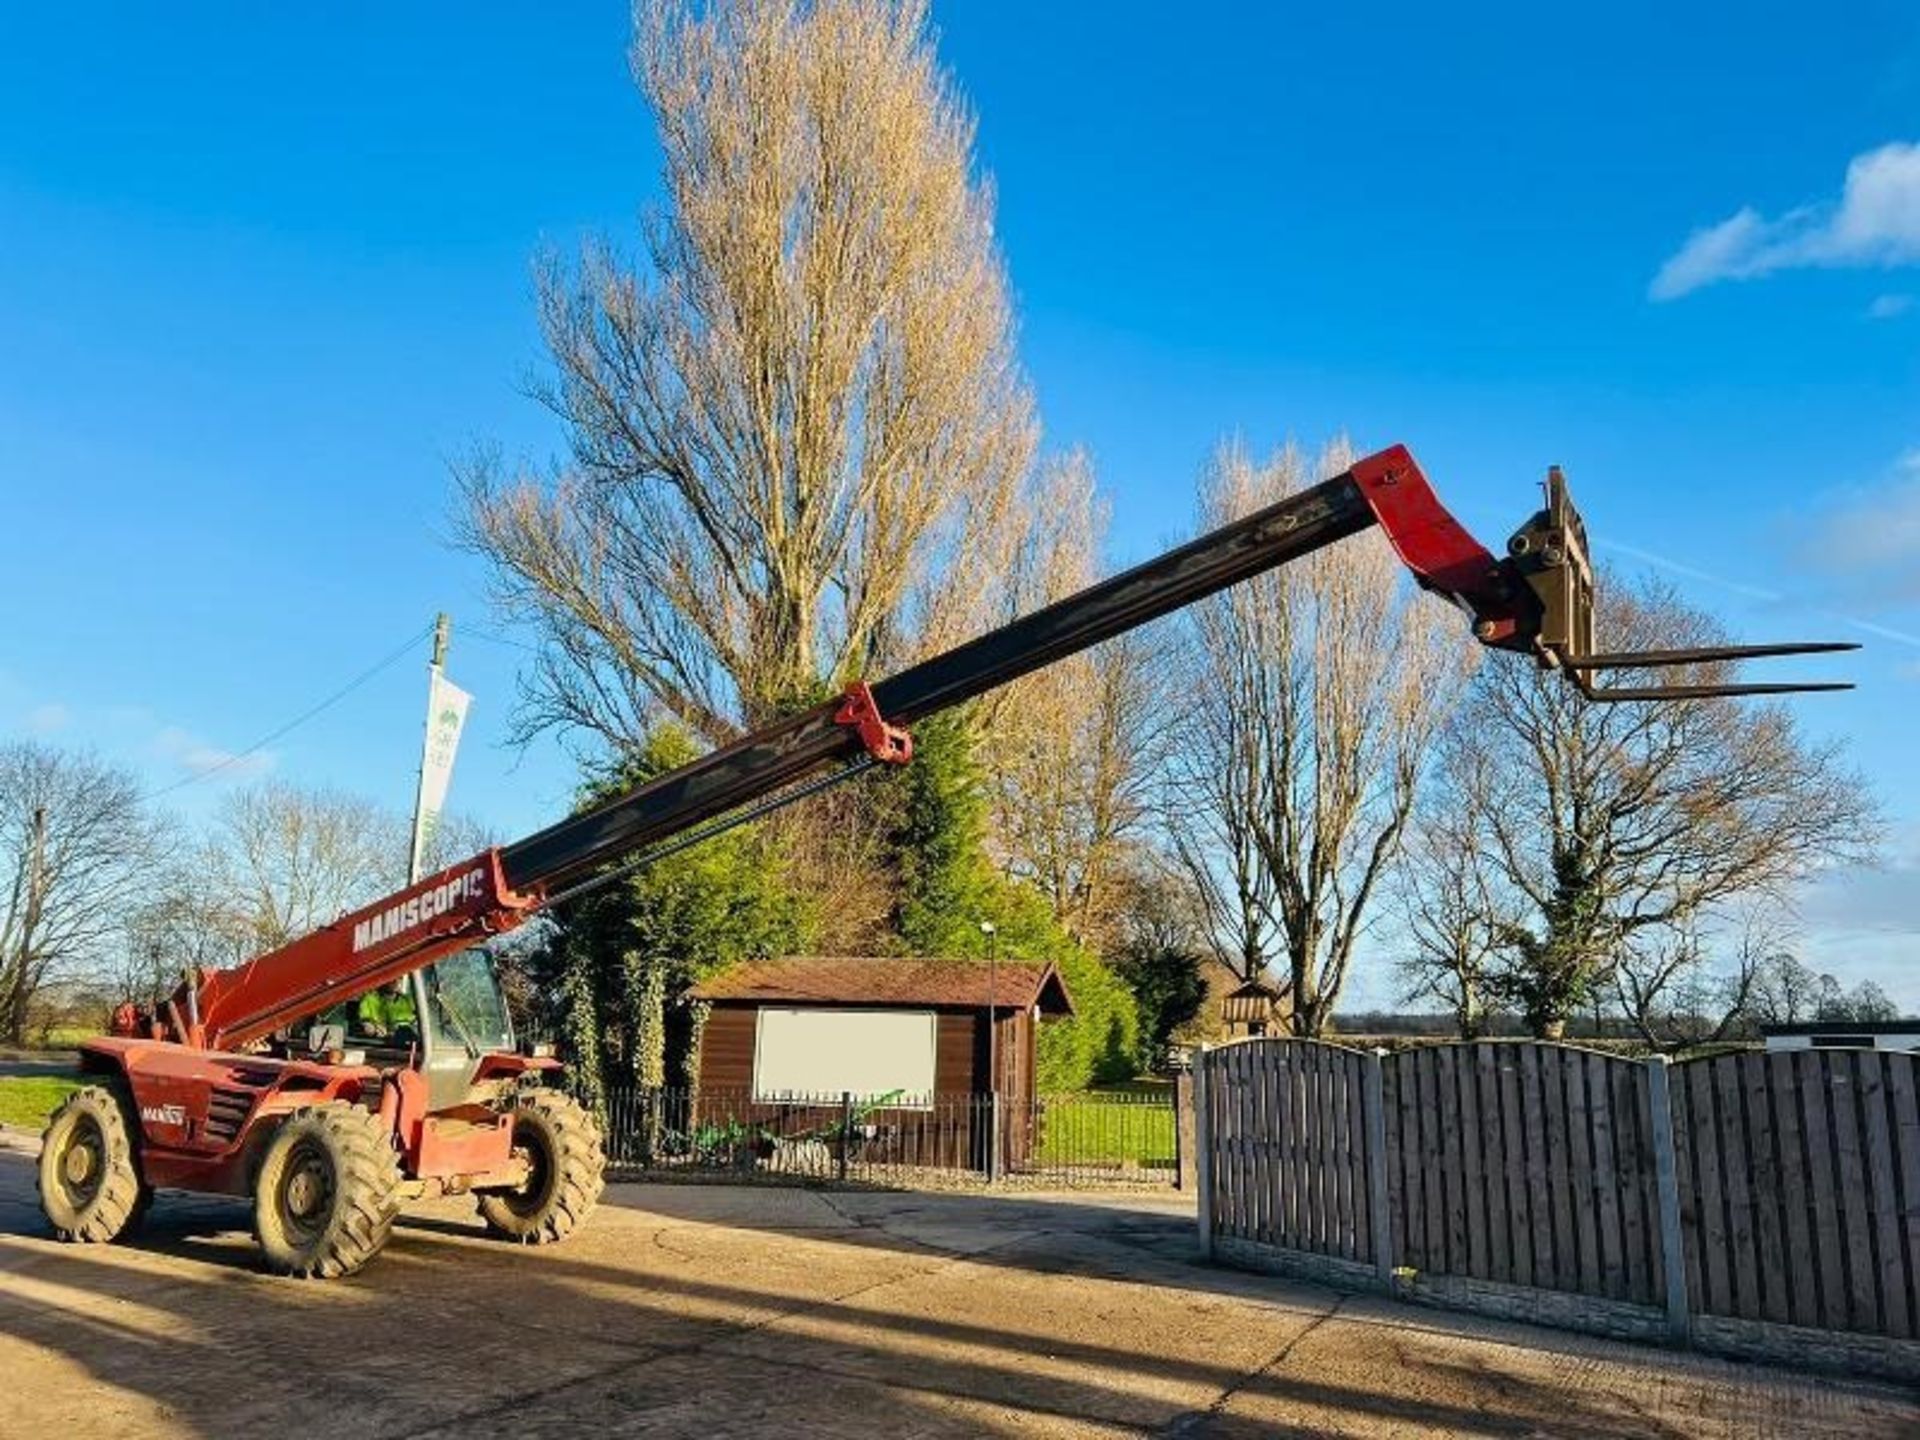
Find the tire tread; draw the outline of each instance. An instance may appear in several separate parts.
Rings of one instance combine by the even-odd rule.
[[[334,1279],[357,1273],[385,1247],[400,1209],[400,1168],[388,1133],[374,1113],[360,1106],[337,1101],[301,1107],[289,1113],[270,1145],[261,1169],[256,1197],[256,1232],[271,1269],[301,1279]],[[337,1190],[334,1218],[314,1243],[302,1248],[283,1241],[278,1221],[267,1213],[266,1187],[272,1179],[277,1149],[296,1127],[316,1129],[334,1157]]]
[[[509,1109],[536,1115],[557,1139],[556,1180],[552,1200],[537,1216],[516,1215],[503,1196],[483,1195],[479,1203],[480,1212],[489,1229],[499,1236],[528,1245],[552,1244],[568,1237],[591,1217],[604,1188],[605,1157],[601,1131],[592,1113],[562,1091],[541,1088],[518,1092]]]
[[[139,1174],[135,1136],[139,1133],[131,1118],[131,1106],[120,1083],[87,1085],[76,1091],[51,1112],[42,1136],[42,1157],[49,1153],[57,1128],[72,1109],[94,1109],[108,1152],[105,1160],[108,1170],[101,1189],[85,1213],[71,1223],[64,1223],[49,1210],[44,1157],[35,1174],[43,1208],[58,1240],[76,1243],[110,1243],[133,1229],[143,1216],[150,1198]]]

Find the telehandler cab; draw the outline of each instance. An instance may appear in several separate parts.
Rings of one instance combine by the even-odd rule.
[[[1549,475],[1547,502],[1494,558],[1446,512],[1408,451],[1396,445],[1306,490],[884,680],[850,685],[839,699],[771,725],[514,844],[487,850],[277,950],[225,971],[191,970],[172,995],[144,1010],[122,1005],[111,1035],[81,1047],[86,1085],[54,1112],[45,1134],[38,1175],[44,1212],[61,1239],[104,1243],[126,1234],[160,1188],[252,1196],[259,1245],[272,1270],[308,1278],[352,1274],[382,1249],[402,1202],[426,1194],[472,1193],[491,1232],[532,1245],[562,1240],[589,1217],[601,1193],[605,1163],[595,1118],[558,1087],[559,1061],[515,1040],[486,941],[636,868],[871,768],[911,759],[909,724],[1377,524],[1420,584],[1462,608],[1483,645],[1531,655],[1597,701],[1774,693],[1847,686],[1697,684],[1616,690],[1593,685],[1595,671],[1856,648],[1823,643],[1608,655],[1592,649],[1592,577],[1582,524],[1557,470]],[[390,1003],[358,1003],[397,984]]]

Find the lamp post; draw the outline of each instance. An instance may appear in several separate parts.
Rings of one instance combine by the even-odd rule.
[[[999,1076],[997,1052],[997,928],[992,921],[982,920],[978,926],[986,941],[989,961],[989,990],[987,1011],[990,1085],[987,1172],[989,1184],[999,1178],[1001,1158],[1001,1120],[998,1088]]]
[[[990,1092],[997,1098],[1000,1075],[997,1060],[997,927],[992,921],[982,920],[978,926],[986,941],[989,961],[989,999],[988,1008],[989,1070]]]

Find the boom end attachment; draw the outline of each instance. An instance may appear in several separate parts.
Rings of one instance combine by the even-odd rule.
[[[1350,473],[1395,549],[1421,586],[1444,597],[1471,616],[1473,636],[1488,647],[1533,655],[1542,668],[1559,670],[1587,699],[1600,703],[1822,692],[1854,688],[1848,683],[1695,683],[1671,685],[1604,686],[1594,683],[1595,672],[1611,669],[1660,668],[1859,649],[1847,642],[1801,642],[1629,652],[1599,652],[1594,643],[1594,580],[1584,524],[1558,465],[1548,469],[1545,504],[1510,537],[1504,557],[1489,554],[1445,509],[1404,447],[1396,446],[1356,463]]]
[[[1545,482],[1546,504],[1508,539],[1508,561],[1540,603],[1540,617],[1532,645],[1543,667],[1558,669],[1589,700],[1602,703],[1813,693],[1855,688],[1848,682],[1769,683],[1723,682],[1622,686],[1597,685],[1595,672],[1619,669],[1655,669],[1856,650],[1860,646],[1847,642],[1794,642],[1615,652],[1598,652],[1594,642],[1594,581],[1585,528],[1559,466],[1552,466]]]

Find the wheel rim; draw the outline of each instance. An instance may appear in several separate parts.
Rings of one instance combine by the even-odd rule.
[[[331,1211],[335,1188],[333,1167],[329,1158],[320,1147],[302,1141],[293,1149],[277,1190],[277,1207],[288,1228],[302,1237],[312,1237],[322,1230]]]
[[[544,1135],[530,1126],[516,1126],[512,1153],[526,1162],[529,1168],[526,1180],[504,1196],[509,1208],[522,1217],[533,1216],[547,1203],[553,1172],[553,1160]]]
[[[76,1121],[59,1156],[58,1175],[65,1200],[76,1209],[81,1209],[92,1203],[99,1192],[105,1176],[106,1143],[104,1134],[97,1119],[90,1115],[82,1115]]]

